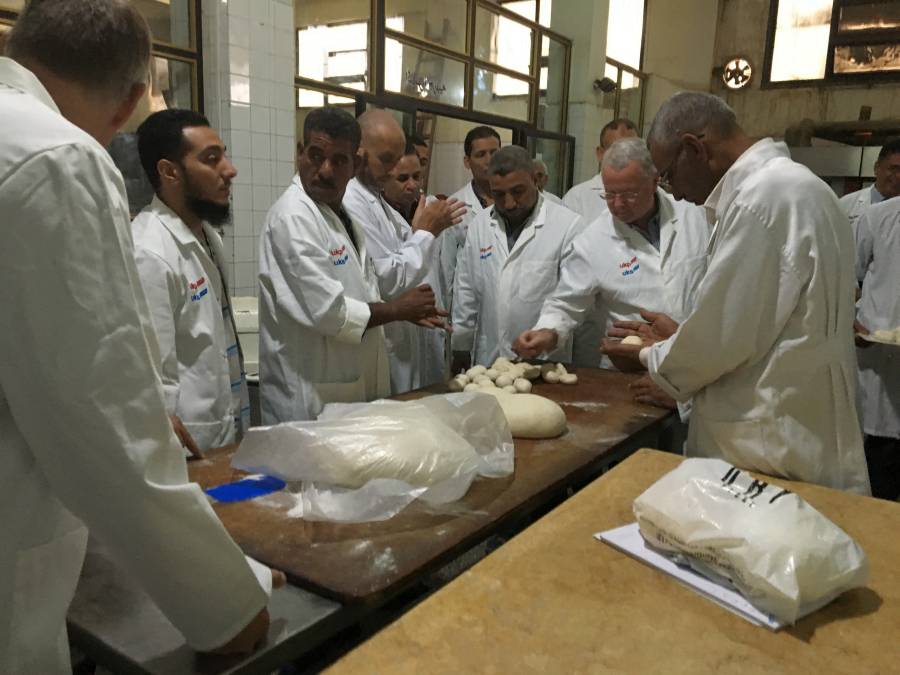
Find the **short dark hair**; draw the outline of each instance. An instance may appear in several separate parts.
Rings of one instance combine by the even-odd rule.
[[[428,147],[428,144],[425,138],[418,133],[415,132],[408,134],[407,139],[415,146],[423,146]]]
[[[900,153],[900,136],[888,138],[884,143],[878,155],[878,162],[882,161],[888,157],[888,156]]]
[[[607,132],[619,129],[619,128],[624,126],[626,130],[631,130],[637,132],[637,127],[634,122],[627,118],[616,118],[602,127],[600,134],[600,142],[601,146],[605,147],[603,140]]]
[[[209,122],[206,117],[192,110],[178,109],[166,109],[152,114],[137,128],[138,150],[142,166],[155,191],[159,190],[161,181],[157,165],[161,159],[177,162],[182,160],[188,150],[183,133],[185,128],[194,127],[210,127]]]
[[[150,32],[145,20],[132,3],[125,0],[30,0],[18,17],[7,41],[6,54],[16,61],[34,61],[61,77],[97,91],[118,97],[127,95],[134,85],[148,82],[151,44]]]
[[[355,117],[346,111],[332,106],[327,106],[312,110],[305,118],[303,128],[303,146],[309,143],[310,134],[314,131],[325,133],[334,140],[345,140],[350,142],[354,153],[358,150],[361,140],[361,129],[359,123]]]
[[[472,150],[472,146],[475,140],[492,137],[497,139],[498,144],[502,144],[501,138],[496,130],[488,126],[479,126],[470,130],[466,135],[464,142],[464,152],[467,157],[471,155]]]

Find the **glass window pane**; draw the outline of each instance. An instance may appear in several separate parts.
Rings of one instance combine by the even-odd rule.
[[[385,46],[385,90],[423,99],[460,107],[464,106],[465,78],[465,63],[407,45],[393,39],[387,38]]]
[[[796,80],[822,79],[825,73],[833,0],[779,0],[770,76],[772,82]]]
[[[385,0],[386,26],[462,53],[466,51],[466,28],[467,6],[466,0],[433,0],[411,3],[407,0]],[[399,25],[392,25],[392,20],[400,20]]]
[[[537,4],[536,0],[492,0],[494,4],[501,6],[505,9],[513,12],[531,21],[535,21],[537,13]]]
[[[644,91],[643,82],[638,78],[623,71],[622,86],[619,96],[619,107],[616,116],[629,119],[639,126],[643,109],[644,97]]]
[[[561,127],[562,119],[562,108],[565,103],[565,87],[566,45],[545,36],[542,39],[542,55],[542,65],[540,73],[540,93],[537,125],[542,129],[558,132],[563,131]]]
[[[564,194],[566,184],[566,174],[568,170],[568,159],[569,143],[564,141],[531,137],[529,141],[529,149],[535,159],[543,162],[547,168],[548,182],[543,190],[560,197]]]
[[[191,38],[190,21],[190,0],[170,0],[163,2],[156,0],[132,0],[132,3],[145,18],[149,25],[155,41],[166,43],[181,47],[189,48],[193,46]]]
[[[894,29],[900,28],[900,1],[895,0],[891,2],[872,2],[863,4],[842,6],[840,10],[839,31]]]
[[[464,166],[464,140],[467,133],[480,123],[435,114],[433,123],[430,128],[430,149],[428,194],[449,196],[468,183],[472,179],[471,172]],[[512,142],[512,130],[507,128],[491,125],[498,133],[501,139],[501,145],[505,146]]]
[[[298,76],[335,85],[366,91],[371,85],[368,69],[370,2],[366,0],[349,0],[337,3],[332,0],[295,0],[295,27],[297,31],[298,63]]]
[[[552,7],[552,0],[542,0],[540,5],[539,24],[545,27],[551,27]]]
[[[640,69],[641,65],[640,61],[644,27],[643,23],[644,15],[644,0],[610,0],[606,50],[607,56],[633,68]]]
[[[477,111],[523,120],[529,120],[529,100],[530,86],[528,82],[480,68],[476,68],[474,82],[473,108]]]
[[[530,72],[533,31],[525,25],[498,15],[479,6],[476,13],[475,44],[475,57],[511,70],[526,74]]]
[[[151,86],[137,105],[134,112],[123,128],[123,132],[133,132],[151,113],[171,108],[193,109],[193,67],[192,63],[154,55],[151,59]]]
[[[900,71],[900,44],[876,44],[874,45],[844,46],[835,47],[834,66],[834,73],[856,73],[895,72]]]

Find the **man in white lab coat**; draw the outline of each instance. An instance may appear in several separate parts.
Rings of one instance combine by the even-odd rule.
[[[453,353],[452,371],[457,372],[473,363],[490,366],[499,356],[513,357],[512,343],[522,332],[535,325],[544,302],[556,286],[567,256],[571,254],[571,243],[583,228],[582,218],[564,207],[542,198],[534,182],[531,158],[525,149],[517,146],[506,146],[494,155],[488,168],[494,206],[477,217],[470,226],[457,271],[454,293],[451,342]],[[557,345],[550,358],[569,362],[571,357],[571,343],[567,341]]]
[[[732,110],[720,99],[707,93],[683,92],[671,97],[659,110],[649,136],[650,151],[663,179],[672,187],[673,195],[703,205],[713,226],[706,273],[699,286],[692,313],[678,326],[662,316],[645,330],[664,338],[647,347],[633,347],[610,341],[603,343],[608,354],[638,356],[656,383],[679,402],[694,397],[686,449],[689,455],[720,457],[743,469],[870,494],[867,470],[855,405],[856,376],[853,350],[854,282],[852,235],[834,193],[808,169],[792,161],[786,147],[767,138],[754,143],[740,128]]]
[[[259,579],[216,517],[200,487],[189,482],[181,447],[169,424],[158,374],[159,348],[134,260],[124,182],[104,147],[130,115],[145,90],[150,52],[150,31],[133,4],[108,0],[44,0],[27,4],[9,38],[6,58],[0,58],[0,199],[3,244],[0,248],[0,304],[7,315],[0,327],[0,453],[3,457],[0,493],[0,673],[70,673],[65,618],[82,566],[88,529],[114,554],[195,649],[248,652],[267,634],[266,588],[273,574],[263,567]]]
[[[855,226],[858,219],[870,206],[900,195],[900,138],[894,138],[886,141],[883,145],[874,166],[875,181],[872,186],[845,195],[840,199],[841,207],[850,219],[851,225]]]
[[[345,189],[362,159],[357,156],[361,132],[356,119],[338,108],[320,108],[308,114],[304,122],[303,139],[298,145],[298,172],[289,187],[269,211],[260,242],[260,389],[262,421],[266,424],[316,418],[326,403],[367,401],[390,395],[389,373],[382,326],[389,322],[408,321],[430,326],[442,325],[433,291],[425,285],[408,290],[383,303],[374,264],[367,248],[367,238],[361,224],[347,214],[342,205]]]
[[[385,202],[382,192],[391,171],[403,155],[406,143],[404,133],[392,115],[384,110],[370,110],[359,118],[362,135],[359,154],[361,158],[356,176],[348,183],[342,204],[349,215],[362,226],[366,239],[366,246],[374,265],[381,297],[388,301],[423,283],[436,262],[440,235],[450,226],[460,221],[465,207],[456,200],[435,201],[426,205],[422,195],[411,226]],[[419,327],[407,322],[395,322],[383,327],[390,368],[391,394],[399,394],[422,386],[420,343],[418,337]]]
[[[477,216],[493,204],[488,173],[488,168],[492,157],[501,148],[501,138],[496,130],[488,126],[478,126],[469,130],[465,136],[463,147],[464,151],[463,164],[472,174],[471,180],[450,196],[462,202],[466,205],[466,212],[461,222],[445,233],[441,240],[440,246],[442,286],[447,293],[446,302],[448,306],[452,304],[452,298],[456,269],[469,226]]]
[[[573,243],[573,252],[566,257],[558,286],[547,300],[533,329],[522,334],[512,348],[522,356],[532,358],[553,350],[561,339],[564,343],[592,309],[600,319],[598,332],[589,351],[573,355],[573,364],[592,367],[612,367],[611,363],[599,352],[601,341],[616,320],[641,320],[641,309],[665,313],[680,321],[690,313],[696,289],[705,271],[710,229],[702,209],[683,201],[677,201],[657,186],[658,174],[645,142],[638,138],[625,138],[611,145],[603,158],[602,171],[605,188],[603,194],[610,211],[589,224]]]
[[[889,346],[860,340],[858,353],[861,416],[865,440],[865,447],[873,496],[893,500],[900,498],[900,346]],[[870,207],[862,214],[856,224],[857,266],[856,270],[861,289],[857,315],[857,331],[863,333],[882,331],[897,331],[900,327],[900,199],[896,197]],[[900,180],[899,167],[894,180]]]
[[[548,170],[546,164],[541,160],[535,159],[533,163],[534,180],[539,191],[544,198],[558,204],[562,204],[562,200],[554,194],[546,190],[545,188],[549,180]]]
[[[222,237],[212,228],[228,220],[231,181],[238,173],[225,153],[224,143],[203,115],[189,110],[169,109],[150,115],[138,128],[138,148],[142,164],[156,194],[153,200],[133,221],[135,256],[162,353],[161,373],[168,412],[186,426],[186,440],[195,443],[193,454],[235,442],[249,426],[249,396],[223,266]]]

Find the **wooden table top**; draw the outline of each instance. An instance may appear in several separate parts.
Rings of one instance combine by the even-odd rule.
[[[292,583],[343,602],[380,602],[382,598],[435,569],[488,536],[498,526],[539,506],[571,481],[590,477],[599,464],[626,456],[637,448],[635,434],[653,431],[670,412],[633,402],[626,387],[637,376],[595,369],[578,369],[578,385],[536,385],[535,391],[559,402],[566,412],[570,431],[560,438],[540,441],[516,439],[516,473],[503,479],[477,479],[463,500],[437,509],[417,501],[389,521],[363,524],[308,522],[288,514],[294,503],[292,495],[282,492],[239,503],[215,504],[214,508],[231,535],[247,554],[286,573]],[[188,465],[191,478],[205,488],[233,481],[242,474],[230,467],[230,453],[222,452]],[[438,387],[401,397],[413,398],[441,391]]]
[[[799,494],[858,541],[869,557],[871,573],[868,587],[847,592],[828,606],[777,633],[755,626],[682,586],[673,579],[592,538],[594,533],[633,522],[632,500],[681,460],[675,455],[642,449],[338,662],[329,672],[454,673],[531,673],[536,672],[597,673],[900,673],[900,504],[863,497],[813,485],[774,480]]]

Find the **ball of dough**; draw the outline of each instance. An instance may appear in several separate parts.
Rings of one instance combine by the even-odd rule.
[[[560,382],[564,384],[576,384],[578,380],[577,375],[573,373],[567,373],[560,376]]]
[[[516,390],[521,393],[529,393],[532,389],[532,384],[530,380],[524,378],[520,378],[515,380],[513,384]]]
[[[495,361],[492,367],[499,370],[503,366],[507,366],[512,362],[506,357],[498,357]]]
[[[556,383],[560,381],[561,374],[555,370],[551,370],[543,374],[544,381],[548,383]]]
[[[629,345],[633,345],[642,346],[643,342],[641,338],[635,335],[625,337],[622,341],[622,344]]]
[[[492,381],[488,380],[484,381],[478,383],[479,388],[483,390],[484,389],[496,389],[496,384]]]
[[[556,367],[557,372],[561,375],[567,374],[568,371],[562,363],[558,363],[557,362]]]
[[[489,378],[491,381],[495,381],[499,375],[499,371],[493,368],[489,368],[485,373],[485,376]]]
[[[465,374],[471,379],[469,380],[474,380],[475,376],[484,374],[487,370],[486,366],[481,365],[477,365],[468,369]]]
[[[473,382],[480,385],[486,384],[493,384],[493,380],[485,375],[477,375],[473,378]]]
[[[514,394],[518,393],[517,389],[512,385],[509,385],[502,387],[502,391],[512,394]]]
[[[463,391],[468,383],[464,383],[458,378],[452,378],[447,384],[449,391],[454,393]]]
[[[495,381],[496,386],[501,388],[512,385],[514,380],[510,375],[504,373],[499,375]]]
[[[558,437],[566,431],[566,418],[565,413],[559,405],[547,398],[533,394],[522,393],[514,395],[496,389],[484,392],[496,397],[506,417],[513,437],[538,439]]]
[[[548,373],[556,371],[556,365],[552,363],[543,363],[540,367],[540,373],[542,377],[546,379],[546,376]]]
[[[466,385],[465,384],[464,391],[467,391],[465,392],[479,390],[482,388],[476,383],[470,383]]]

